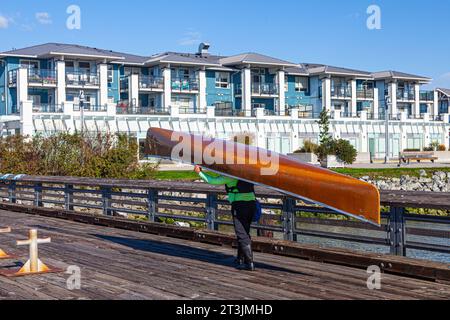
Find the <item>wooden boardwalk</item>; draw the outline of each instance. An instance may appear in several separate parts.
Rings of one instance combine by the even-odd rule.
[[[15,240],[26,239],[29,228],[38,228],[40,238],[51,236],[53,243],[39,246],[42,262],[64,269],[73,264],[81,268],[81,290],[68,291],[66,284],[69,275],[64,273],[18,278],[0,277],[0,299],[209,299],[408,299],[450,299],[450,285],[387,274],[382,275],[382,290],[370,291],[366,287],[367,274],[364,270],[268,254],[256,253],[257,271],[253,273],[236,271],[232,266],[234,250],[229,248],[136,232],[89,225],[51,218],[0,210],[0,227],[11,226],[14,232],[0,235],[0,248],[20,257],[10,260],[0,260],[0,269],[17,268],[27,257],[27,247],[15,247]]]

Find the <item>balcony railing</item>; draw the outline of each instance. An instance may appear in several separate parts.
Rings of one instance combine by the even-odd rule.
[[[96,73],[81,71],[69,71],[67,72],[66,73],[66,85],[77,86],[99,86],[99,75],[100,74]]]
[[[18,69],[14,69],[16,70],[12,70],[8,71],[8,86],[16,86],[17,84],[17,79]]]
[[[164,89],[164,78],[162,77],[149,76],[145,75],[141,75],[139,78],[139,88],[142,89]]]
[[[207,109],[206,108],[194,107],[179,107],[179,114],[205,114],[207,113]]]
[[[57,77],[56,72],[55,70],[43,69],[29,69],[28,72],[28,80],[29,84],[50,85],[56,85],[57,81]]]
[[[170,111],[161,107],[150,107],[134,106],[118,105],[116,108],[116,113],[119,115],[170,115]]]
[[[199,83],[198,79],[194,78],[172,78],[172,90],[175,91],[180,91],[184,92],[197,91],[199,90]]]
[[[83,112],[106,112],[107,110],[107,105],[97,105],[88,103],[84,103],[86,104],[83,104]],[[74,105],[74,111],[81,111],[80,105]]]
[[[376,113],[370,112],[368,113],[367,114],[367,120],[386,120],[386,116],[385,113]]]
[[[245,113],[242,109],[226,108],[217,108],[216,106],[215,112],[215,116],[220,117],[245,117]]]
[[[331,89],[331,96],[334,98],[351,98],[352,94],[351,86],[348,86],[342,85],[340,86],[332,86]]]
[[[357,89],[357,98],[360,99],[373,99],[374,97],[374,89],[369,89],[363,88],[365,89]]]
[[[398,89],[397,92],[397,98],[398,100],[411,101],[415,100],[415,95],[414,91],[402,89]]]
[[[420,115],[414,114],[408,114],[408,119],[413,120],[423,120],[424,118],[424,114],[418,114]]]
[[[64,111],[64,107],[63,105],[45,104],[34,104],[33,107],[33,112],[36,113],[63,113]]]
[[[344,111],[340,113],[341,118],[358,118],[360,117],[360,113],[354,113],[346,111]]]
[[[434,91],[420,91],[420,101],[434,101]]]
[[[278,93],[278,87],[276,84],[270,83],[253,83],[252,86],[252,94],[257,95],[277,95]]]

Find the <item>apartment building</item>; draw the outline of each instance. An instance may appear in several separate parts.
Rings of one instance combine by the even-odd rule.
[[[229,139],[238,134],[252,133],[255,145],[286,154],[300,148],[305,140],[318,141],[319,128],[316,121],[322,109],[328,110],[332,116],[331,131],[335,137],[349,140],[360,153],[370,153],[373,158],[382,158],[386,155],[385,144],[388,135],[390,157],[396,157],[401,150],[409,148],[423,148],[434,140],[449,147],[449,100],[450,90],[441,88],[431,91],[422,90],[422,86],[430,83],[430,78],[394,71],[370,72],[317,64],[291,62],[257,53],[246,53],[229,56],[220,56],[210,53],[209,44],[201,44],[197,53],[166,52],[148,57],[77,45],[50,43],[0,53],[0,134],[5,135],[19,133],[27,135],[50,134],[60,131],[122,132],[143,141],[149,127],[154,126]]]

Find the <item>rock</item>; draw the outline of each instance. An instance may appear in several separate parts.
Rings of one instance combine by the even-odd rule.
[[[361,177],[362,182],[363,181],[367,181],[366,182],[370,181],[370,177],[368,176],[365,176]]]
[[[427,177],[428,175],[426,171],[422,169],[422,170],[419,171],[420,178],[421,177]]]
[[[440,180],[444,181],[447,180],[447,173],[445,172],[440,171],[435,173],[434,172],[434,176],[437,176],[439,179]]]
[[[424,184],[429,184],[433,183],[433,179],[429,178],[427,178],[423,177],[419,179],[419,183]]]
[[[404,185],[410,182],[410,176],[406,175],[405,176],[401,176],[400,179],[400,184],[403,185]]]

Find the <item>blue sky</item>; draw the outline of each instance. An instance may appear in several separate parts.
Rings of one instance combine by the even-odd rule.
[[[200,41],[210,41],[212,53],[228,55],[250,51],[263,53],[295,62],[314,62],[373,71],[391,69],[429,76],[434,79],[434,86],[450,87],[450,26],[449,22],[450,1],[444,0],[374,0],[370,1],[362,0],[275,0],[198,0],[194,1],[180,0],[130,0],[126,1],[90,0],[34,0],[0,0],[0,51],[23,47],[46,42],[78,43],[96,47],[145,55],[166,51],[195,51]],[[372,3],[381,7],[382,30],[370,30],[366,27],[367,9]],[[67,7],[73,3],[81,8],[81,30],[70,30],[66,29]]]

